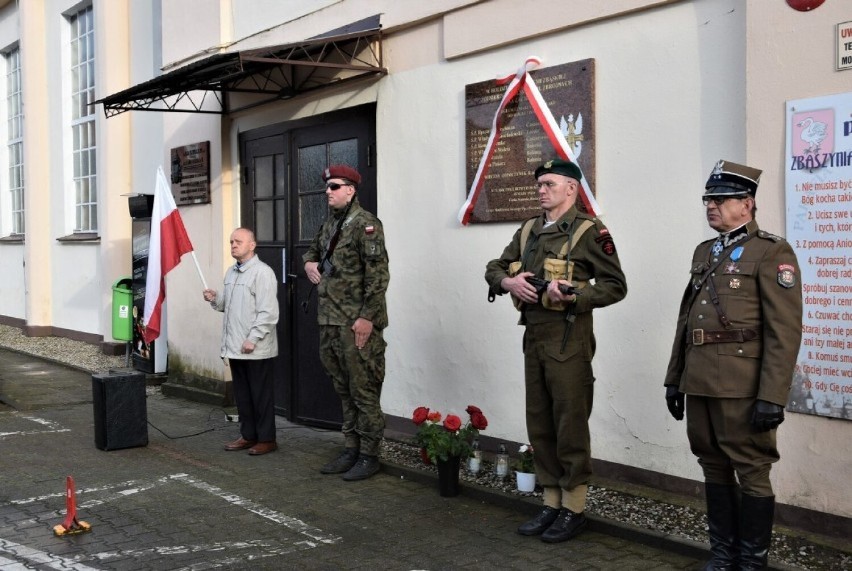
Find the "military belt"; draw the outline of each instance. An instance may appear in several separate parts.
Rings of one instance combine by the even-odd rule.
[[[752,340],[758,337],[757,332],[751,329],[712,330],[697,329],[693,329],[688,342],[694,345],[700,345],[714,343],[720,343],[743,342]]]

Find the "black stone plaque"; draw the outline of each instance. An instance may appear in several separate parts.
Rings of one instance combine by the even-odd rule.
[[[472,213],[470,223],[524,220],[541,212],[534,184],[533,172],[537,166],[558,156],[522,89],[500,116],[501,135],[483,183],[483,187]],[[588,59],[529,72],[573,152],[592,191],[595,187],[594,90],[594,59]],[[465,86],[466,114],[466,147],[467,181],[466,194],[470,190],[489,137],[493,119],[508,85],[499,85],[493,80]],[[582,201],[578,199],[577,206],[582,209]]]
[[[210,180],[209,141],[205,141],[171,149],[171,189],[177,206],[196,204],[205,204],[210,202]]]

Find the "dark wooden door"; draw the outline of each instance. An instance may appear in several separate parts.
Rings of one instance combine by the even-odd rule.
[[[321,172],[328,164],[347,164],[359,170],[364,180],[357,196],[363,206],[374,213],[376,204],[375,163],[375,106],[370,105],[246,132],[241,136],[242,162],[244,168],[241,200],[242,224],[256,230],[260,258],[273,267],[279,279],[279,357],[276,363],[276,410],[291,420],[311,425],[338,428],[342,421],[340,402],[320,362],[316,294],[304,273],[302,257],[328,213]],[[307,301],[307,313],[301,307]]]

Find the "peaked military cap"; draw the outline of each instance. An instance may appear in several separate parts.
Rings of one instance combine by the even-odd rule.
[[[723,160],[719,160],[711,173],[705,186],[704,196],[748,196],[755,197],[759,181],[762,171],[754,168]]]
[[[340,178],[345,179],[357,185],[361,184],[361,175],[353,168],[347,165],[330,165],[323,171],[322,180],[325,182],[332,178]]]
[[[557,158],[546,162],[537,168],[534,175],[536,180],[542,175],[550,173],[557,174],[573,178],[579,181],[582,179],[582,174],[579,168],[575,163]]]

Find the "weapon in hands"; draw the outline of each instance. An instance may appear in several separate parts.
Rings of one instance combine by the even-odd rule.
[[[546,291],[551,281],[533,276],[529,276],[525,278],[528,283],[535,287],[537,295],[541,296],[546,293]],[[562,284],[558,284],[559,291],[564,295],[581,295],[581,291],[572,285]]]

